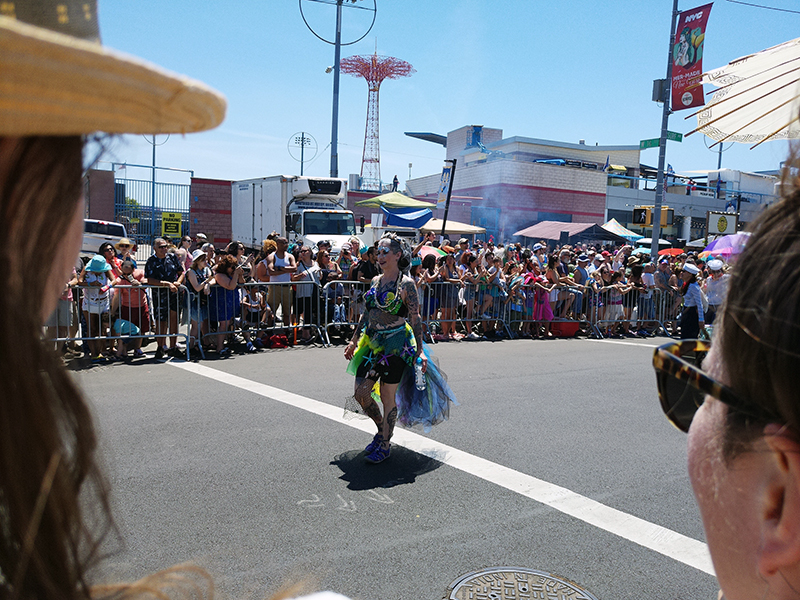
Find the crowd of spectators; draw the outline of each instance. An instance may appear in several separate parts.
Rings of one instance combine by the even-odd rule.
[[[322,341],[323,329],[346,340],[364,310],[362,296],[379,270],[375,246],[366,246],[355,236],[333,258],[330,242],[322,241],[314,248],[293,243],[274,233],[265,240],[259,252],[248,254],[242,242],[232,241],[220,251],[201,234],[172,242],[158,237],[142,269],[135,261],[130,240],[122,239],[115,247],[106,242],[85,265],[76,269],[47,325],[46,338],[63,340],[59,347],[68,359],[82,353],[95,362],[144,356],[142,341],[155,338],[155,358],[185,356],[187,349],[179,342],[181,325],[188,326],[188,351],[193,358],[212,353],[225,358],[237,347],[247,352]],[[518,244],[496,244],[491,240],[472,243],[464,237],[453,243],[429,233],[413,247],[410,274],[416,280],[426,337],[432,342],[510,338],[551,338],[563,333],[562,323],[570,322],[588,336],[652,336],[660,329],[673,337],[701,336],[724,298],[727,283],[726,266],[721,260],[702,261],[692,252],[660,257],[656,266],[647,254],[634,254],[633,248],[582,244],[549,247],[543,240],[528,248]],[[84,338],[82,349],[74,340]]]

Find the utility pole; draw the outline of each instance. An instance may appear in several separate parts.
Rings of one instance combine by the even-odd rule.
[[[338,120],[339,98],[340,65],[341,51],[342,4],[344,0],[336,0],[336,15],[335,50],[333,92],[332,124],[331,143],[330,172],[330,177],[334,178],[338,177]]]
[[[673,0],[673,6],[671,18],[671,28],[668,47],[668,55],[666,81],[664,92],[658,165],[657,182],[653,212],[653,224],[651,250],[651,260],[655,263],[657,259],[661,232],[661,219],[663,199],[665,188],[665,176],[664,171],[667,140],[668,124],[670,112],[670,104],[672,81],[672,68],[673,64],[672,57],[673,41],[675,36],[678,14],[678,0]]]

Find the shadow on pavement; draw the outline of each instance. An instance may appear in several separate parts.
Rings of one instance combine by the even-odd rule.
[[[430,472],[440,467],[442,463],[436,460],[399,446],[392,446],[391,457],[379,464],[371,464],[366,461],[364,451],[351,450],[336,456],[330,464],[338,467],[342,470],[341,480],[348,482],[348,489],[355,491],[360,491],[378,488],[388,488],[403,484],[414,483],[417,476]]]

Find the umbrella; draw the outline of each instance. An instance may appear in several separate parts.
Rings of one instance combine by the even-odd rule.
[[[723,236],[712,241],[702,252],[707,253],[712,256],[728,256],[741,253],[748,240],[750,234],[747,232],[739,232],[739,233]]]
[[[444,256],[446,253],[445,251],[440,249],[433,246],[422,246],[418,253],[420,257],[424,258],[429,255],[433,255],[437,260],[440,256]]]
[[[652,250],[648,247],[639,247],[632,251],[633,256],[634,255],[650,255],[651,251]]]
[[[358,207],[372,207],[401,208],[431,209],[435,208],[435,204],[431,202],[421,201],[407,196],[398,192],[390,192],[377,196],[358,201],[354,205]]]
[[[800,37],[757,53],[734,60],[725,66],[705,73],[699,83],[710,83],[720,87],[702,109],[689,117],[698,115],[697,128],[686,135],[699,131],[718,142],[728,141],[755,144],[752,148],[767,140],[800,138],[800,124],[798,120],[800,68]]]
[[[637,244],[641,246],[648,246],[648,247],[652,245],[652,238],[644,238],[637,240]],[[670,246],[671,242],[667,240],[659,238],[659,246]]]
[[[667,248],[659,251],[658,254],[660,256],[678,256],[685,253],[683,249],[677,248]]]

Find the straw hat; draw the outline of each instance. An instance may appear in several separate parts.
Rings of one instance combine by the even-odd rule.
[[[205,130],[217,126],[224,118],[226,102],[221,94],[201,83],[169,72],[142,60],[100,46],[96,0],[28,0],[23,2],[0,3],[0,136],[77,135],[100,131],[111,133],[185,133]]]

